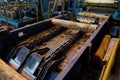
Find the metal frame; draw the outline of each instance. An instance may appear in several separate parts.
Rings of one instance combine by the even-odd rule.
[[[48,4],[48,18],[52,17],[51,16],[51,6],[50,8],[51,4],[53,4],[57,3],[55,4],[60,3],[55,1],[50,1]],[[64,11],[65,1],[63,0],[64,1],[60,1],[63,3],[62,8],[63,13]],[[52,10],[52,14],[54,11],[55,10]],[[54,6],[53,9],[55,8]],[[57,5],[55,5],[55,6],[56,6]]]
[[[5,20],[4,19],[2,20],[7,22],[6,23],[8,30],[9,28],[9,24],[8,24],[10,21],[8,23],[8,19],[6,14],[6,10],[8,10],[15,7],[22,7],[27,6],[31,6],[35,5],[36,7],[36,18],[38,23],[38,17],[39,19],[38,14],[38,7],[37,3],[28,3],[26,4],[20,4],[7,6],[4,7],[4,14]],[[14,24],[13,22],[12,24]],[[11,19],[10,18],[10,20],[11,20]],[[16,25],[16,24],[15,23],[15,25]]]

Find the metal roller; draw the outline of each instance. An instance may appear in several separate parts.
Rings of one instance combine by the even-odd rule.
[[[75,30],[78,30],[86,32],[94,32],[97,28],[98,25],[93,24],[89,24],[81,23],[70,21],[58,19],[53,19],[51,20],[54,25],[58,25],[68,28]]]
[[[110,75],[111,70],[115,60],[117,49],[118,48],[120,39],[117,39],[112,50],[111,55],[107,64],[106,63],[106,68],[104,74],[102,78],[102,80],[108,80]]]

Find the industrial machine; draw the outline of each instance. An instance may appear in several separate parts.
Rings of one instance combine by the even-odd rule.
[[[118,13],[119,12],[119,6],[119,1],[114,0],[108,1],[106,0],[106,3],[105,1],[101,1],[97,0],[99,1],[79,0],[20,0],[22,1],[17,0],[7,1],[1,0],[0,3],[1,6],[0,15],[1,13],[0,18],[0,22],[1,20],[3,24],[6,25],[5,23],[12,25],[14,25],[9,27],[14,28],[18,28],[27,24],[30,24],[36,22],[36,21],[46,19],[61,14],[72,12],[73,16],[77,17],[75,16],[80,12],[86,10],[84,11],[91,12],[95,12],[107,14],[109,13],[110,14],[114,14],[114,16],[119,15]],[[26,5],[22,6],[24,5],[21,4],[28,4]],[[9,7],[12,5],[12,8]],[[17,27],[12,27],[15,26]],[[117,13],[116,11],[117,11],[118,11]]]
[[[65,80],[69,79],[74,80],[80,79],[82,80],[86,80],[86,78],[97,80],[103,77],[102,70],[104,71],[103,66],[107,66],[107,62],[109,62],[109,60],[105,58],[105,51],[101,50],[102,51],[100,56],[96,51],[100,48],[99,45],[105,43],[103,48],[103,45],[101,49],[105,48],[106,51],[107,45],[108,43],[109,45],[109,40],[116,41],[112,43],[116,43],[115,47],[119,46],[118,45],[119,39],[117,39],[117,36],[114,36],[109,33],[108,34],[110,27],[110,23],[109,22],[110,16],[92,13],[86,13],[90,15],[91,16],[83,16],[87,18],[98,19],[98,21],[94,23],[93,20],[89,19],[90,23],[86,23],[86,21],[79,22],[77,21],[71,21],[67,19],[68,15],[64,15],[55,17],[41,22],[35,23],[31,25],[28,25],[22,28],[20,28],[11,32],[8,36],[6,48],[2,52],[6,54],[1,55],[1,57],[13,71],[17,71],[17,74],[20,75],[26,79],[35,80]],[[118,31],[116,33],[116,29],[114,30],[110,30],[117,35]],[[9,75],[5,75],[3,76],[9,77],[15,74],[10,74]],[[96,59],[96,57],[100,57],[100,60]],[[111,57],[112,61],[114,57],[114,56]],[[80,14],[79,15],[85,14],[84,13],[84,12]],[[112,37],[116,38],[115,39],[115,40],[111,38]],[[115,54],[116,53],[111,53],[111,55]],[[97,63],[100,61],[102,64]],[[107,56],[107,58],[111,58],[109,57],[111,56]],[[0,78],[2,79],[2,77],[0,74]],[[96,65],[101,65],[99,66],[94,66]],[[99,71],[96,71],[96,67],[97,69]],[[116,47],[115,52],[117,49]],[[112,65],[112,63],[109,64]],[[110,68],[112,67],[107,67]],[[107,77],[108,79],[108,74]]]
[[[14,29],[15,28],[19,28],[17,27],[23,26],[30,23],[35,22],[37,19],[38,21],[38,5],[32,2],[29,2],[29,3],[25,1],[18,1],[20,0],[16,1],[6,1],[2,0],[1,3],[2,4],[1,7],[2,7],[0,11],[1,11],[0,17],[0,21],[5,22],[6,22],[8,27],[8,23],[9,24],[13,26],[9,26]],[[8,3],[10,4],[7,4]]]
[[[89,12],[93,12],[104,13],[109,14],[107,13],[111,14],[110,13],[112,14],[117,10],[118,6],[116,3],[119,1],[115,0],[107,0],[103,1],[99,0],[94,1],[90,0],[85,0],[86,4],[86,8],[89,8]]]
[[[7,23],[7,27],[9,23],[11,25],[13,25],[9,27],[14,28],[18,28],[22,26],[26,26],[24,25],[29,24],[36,22],[38,22],[38,20],[40,20],[47,19],[48,17],[48,10],[50,15],[51,12],[52,16],[51,14],[50,17],[55,15],[53,14],[56,10],[56,5],[58,5],[58,3],[62,3],[60,2],[59,2],[55,0],[56,1],[52,0],[39,0],[41,1],[37,0],[17,0],[9,1],[1,0],[0,3],[0,21],[3,22]],[[51,6],[50,3],[51,1],[54,5],[55,6]],[[48,9],[48,5],[50,9],[51,7],[52,9],[50,12]],[[62,1],[63,4],[65,2],[63,1]],[[63,5],[61,4],[59,5],[61,6]]]
[[[76,13],[77,15],[78,13],[79,12],[83,11],[83,9],[84,5],[85,6],[84,0],[68,0],[68,11],[72,11]]]
[[[86,11],[81,12],[82,10],[83,5],[84,7],[84,2],[78,5],[80,7],[78,7],[74,5],[78,2],[75,0],[70,0],[68,10],[71,13],[75,13],[71,15],[69,14],[70,13],[57,16],[43,21],[32,24],[27,25],[23,27],[10,32],[9,33],[5,39],[4,37],[4,41],[0,39],[0,50],[1,53],[5,53],[0,55],[1,59],[0,60],[0,66],[5,66],[2,68],[0,67],[0,73],[1,71],[0,78],[2,80],[11,79],[13,80],[17,78],[17,79],[22,80],[89,80],[108,80],[115,58],[116,53],[119,43],[118,32],[119,34],[118,27],[119,22],[118,24],[112,22],[111,14],[114,13],[114,9],[117,9],[116,5],[111,6],[113,7],[112,11],[110,11],[110,15],[108,12],[103,12],[105,11],[101,10],[100,14],[97,9],[107,8],[116,1],[105,1],[110,5],[102,4],[100,6],[96,5],[98,2],[87,4],[86,5],[83,9],[86,8]],[[38,8],[39,8],[43,19],[45,19],[52,16],[66,12],[64,8],[65,5],[62,6],[60,5],[65,3],[64,1],[60,1],[60,4],[55,0],[55,2],[53,1],[40,0]],[[26,9],[30,8],[28,6],[24,8]],[[97,7],[96,9],[92,11],[96,6]],[[48,4],[47,6],[42,3]],[[51,6],[49,9],[46,7]],[[18,6],[18,10],[19,8],[21,6]],[[4,44],[4,48],[2,46],[3,46]],[[30,9],[32,8],[31,6]],[[20,11],[21,13],[21,8]],[[33,17],[35,16],[34,14]]]

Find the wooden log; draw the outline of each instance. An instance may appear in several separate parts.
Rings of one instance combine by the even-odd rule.
[[[64,27],[75,30],[78,30],[86,32],[94,32],[97,28],[98,25],[93,24],[89,24],[81,23],[70,21],[58,19],[53,19],[51,20],[54,25],[58,25]]]
[[[102,63],[102,61],[105,55],[108,45],[110,41],[110,37],[111,39],[110,35],[105,35],[105,36],[101,44],[94,55],[93,55],[91,60],[93,61],[91,62],[100,63],[98,64]]]
[[[82,16],[92,18],[94,18],[105,19],[109,17],[101,14],[92,13],[86,12],[81,12],[77,14],[79,15],[77,16]]]
[[[21,75],[18,73],[4,62],[4,61],[0,59],[0,80],[28,80],[26,79]]]
[[[90,23],[88,24],[93,23],[96,21],[94,20],[83,19],[77,19],[82,23]]]

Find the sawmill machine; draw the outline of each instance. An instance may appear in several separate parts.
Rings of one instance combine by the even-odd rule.
[[[2,7],[0,11],[1,11],[0,17],[0,21],[6,23],[7,27],[9,23],[11,25],[13,26],[9,26],[13,29],[26,25],[27,24],[29,24],[35,22],[36,22],[36,19],[38,22],[38,5],[36,4],[37,2],[35,3],[31,1],[27,2],[28,1],[21,1],[17,0],[16,2],[16,0],[10,1],[6,1],[2,0],[1,3],[2,4],[1,7]]]
[[[84,7],[83,8],[84,14],[81,14],[81,12],[77,14],[77,20],[84,20],[82,19],[86,20],[87,19],[89,23],[89,20],[93,20],[94,22],[94,19],[88,18],[85,17],[88,16],[89,13],[92,13],[90,14],[95,13],[103,14],[107,15],[112,16],[111,19],[111,23],[115,22],[116,24],[120,25],[119,20],[120,22],[120,17],[119,19],[120,15],[119,12],[120,14],[120,1],[118,0],[84,0]]]
[[[81,0],[80,1],[78,0],[68,1],[70,0],[19,0],[21,1],[17,0],[1,0],[0,3],[1,7],[0,5],[0,35],[2,39],[6,37],[9,32],[9,30],[18,28],[22,26],[26,26],[25,25],[33,23],[37,21],[42,20],[58,15],[63,15],[65,13],[70,12],[71,15],[69,17],[73,18],[73,13],[77,13],[81,11],[83,9],[81,9],[83,5],[83,3],[81,3]],[[76,4],[78,5],[75,5]]]
[[[27,24],[29,24],[33,23],[37,21],[38,22],[39,20],[43,20],[56,15],[57,12],[57,16],[59,12],[64,12],[65,1],[63,0],[59,1],[55,0],[20,0],[22,1],[18,0],[10,0],[12,1],[6,0],[1,0],[0,3],[1,7],[0,5],[1,9],[0,7],[0,21],[6,23],[7,23],[7,27],[9,23],[11,25],[13,25],[9,27],[14,28],[18,28]],[[59,6],[57,5],[62,6],[60,10],[59,11],[58,13],[57,11],[58,7]]]
[[[3,41],[0,40],[0,52],[5,54],[0,54],[1,59],[0,60],[0,72],[1,70],[0,79],[4,80],[8,79],[31,80],[88,80],[86,79],[95,80],[108,80],[115,58],[116,52],[119,44],[118,31],[118,27],[114,29],[111,30],[110,25],[111,27],[111,22],[109,21],[111,16],[110,15],[95,13],[91,12],[91,13],[87,12],[88,10],[86,12],[82,12],[78,14],[80,16],[84,18],[82,19],[77,20],[71,19],[74,17],[69,16],[69,14],[60,15],[52,18],[23,27],[10,32],[7,37],[8,38]],[[71,12],[75,12],[74,7],[72,10],[70,9]],[[53,11],[56,13],[55,9],[51,9],[50,12]],[[41,14],[43,15],[47,15],[47,13],[45,14]],[[51,2],[50,4],[55,4]],[[51,13],[54,14],[54,12]]]
[[[120,0],[118,0],[116,4],[118,7],[118,9],[114,12],[113,19],[115,22],[119,23],[120,21]]]
[[[0,60],[0,65],[4,64],[5,67],[0,68],[1,71],[4,71],[3,75],[0,74],[0,79],[7,79],[11,78],[15,79],[18,78],[21,80],[86,80],[86,78],[92,79],[93,80],[97,80],[103,78],[105,74],[107,78],[108,78],[109,74],[103,73],[102,72],[108,68],[112,69],[109,65],[112,65],[115,58],[115,52],[113,51],[116,51],[118,46],[119,40],[117,35],[118,31],[116,32],[114,36],[109,33],[110,25],[108,24],[109,22],[110,16],[107,16],[103,14],[89,13],[90,14],[86,13],[93,19],[99,18],[98,22],[93,22],[90,18],[90,23],[89,23],[85,21],[77,21],[69,19],[69,20],[65,18],[69,16],[69,14],[62,15],[51,18],[31,25],[27,25],[24,27],[15,30],[9,33],[7,40],[2,43],[5,47],[5,48],[0,52],[5,54],[0,54],[2,60]],[[110,43],[110,47],[106,46]],[[112,59],[112,64],[109,60],[109,57],[111,61]],[[107,52],[111,53],[110,54],[109,56]],[[106,68],[102,69],[104,65],[105,67]],[[111,47],[110,51],[105,51],[110,49]],[[100,55],[99,53],[99,49],[101,53]],[[114,33],[114,30],[111,31]],[[14,78],[11,76],[14,75]],[[102,45],[102,47],[99,46]],[[80,13],[83,14],[85,13]]]
[[[113,14],[118,8],[118,4],[117,6],[118,1],[116,0],[94,0],[96,1],[92,0],[85,0],[87,10],[89,7],[89,12],[95,12],[98,13],[96,12],[103,14],[101,13],[106,13],[106,14],[108,13],[111,14],[109,13]]]
[[[82,11],[83,8],[85,3],[84,4],[84,0],[68,0],[68,11],[72,11],[76,13],[77,15],[77,13]]]

